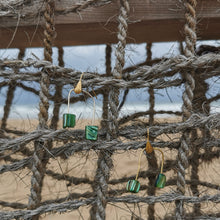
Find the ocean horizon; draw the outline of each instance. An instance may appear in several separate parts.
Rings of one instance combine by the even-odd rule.
[[[9,119],[23,119],[21,120],[30,119],[38,119],[39,106],[36,102],[35,104],[26,104],[20,105],[16,104],[11,106],[10,114],[9,115]],[[86,103],[79,103],[71,104],[69,109],[69,113],[75,114],[77,118],[86,119],[92,119],[93,115],[93,105]],[[149,111],[149,105],[142,103],[138,103],[132,102],[134,103],[128,103],[123,106],[120,111],[119,117],[121,117],[132,114],[136,112]],[[155,105],[155,111],[161,111],[159,110],[168,111],[174,111],[172,112],[181,111],[182,103],[160,103]],[[211,106],[211,114],[216,113],[220,113],[220,102],[213,102]],[[98,104],[97,103],[95,111],[95,118],[98,119],[102,117],[102,105]],[[59,116],[61,120],[63,114],[68,112],[67,104],[61,104]],[[154,116],[158,118],[165,117],[174,117],[174,114],[168,114],[158,114]],[[48,111],[49,115],[49,118],[51,118],[53,113],[53,104],[51,104]],[[4,111],[4,105],[0,105],[0,116],[2,119]]]
[[[88,46],[79,46],[63,47],[64,51],[63,58],[65,62],[65,67],[84,72],[98,72],[101,74],[106,72],[105,59],[105,55],[106,45],[92,45]],[[38,119],[39,105],[39,96],[29,92],[19,87],[16,87],[9,117],[13,119],[24,119],[33,118]],[[155,89],[155,110],[174,111],[181,111],[182,103],[182,94],[184,90],[184,86],[182,85],[179,87],[171,87],[163,89]],[[140,111],[147,111],[149,108],[149,94],[147,88],[141,88],[139,89],[130,89],[125,104],[121,110],[119,117],[121,117]],[[147,57],[146,50],[146,44],[128,44],[126,47],[125,60],[125,64],[124,68],[130,67],[145,61]],[[161,42],[159,43],[154,43],[152,47],[152,60],[159,57],[166,58],[179,55],[179,42]],[[79,118],[92,118],[93,112],[93,104],[91,99],[87,99],[86,101],[77,103],[70,106],[70,113],[74,113]],[[206,81],[209,87],[206,94],[207,100],[217,96],[220,92],[219,87],[219,77],[216,76]],[[36,59],[36,57],[43,60],[43,48],[26,48],[25,53],[24,60],[29,58]],[[8,49],[6,50],[0,50],[0,55],[1,59],[16,59],[20,50],[16,49]],[[2,117],[4,113],[4,106],[7,98],[8,86],[0,87],[0,117]],[[96,104],[96,118],[101,118],[102,112],[102,96],[99,95]],[[30,81],[21,81],[24,85],[39,91],[41,87],[37,83]],[[220,112],[220,100],[211,103],[211,113]],[[58,49],[54,47],[53,50],[53,61],[54,65],[58,65]],[[115,64],[115,51],[116,45],[112,45],[111,67],[113,68]],[[71,88],[71,85],[64,86],[62,96],[67,98],[68,92]],[[204,42],[198,42],[198,44],[207,44],[216,46],[220,43],[217,41],[206,41]],[[67,113],[67,105],[63,104],[61,107],[59,117],[61,118],[63,113]],[[49,115],[50,119],[52,117],[53,103],[50,102]],[[162,114],[164,115],[156,115],[156,117],[173,117],[173,115]],[[50,89],[51,95],[54,95],[55,90],[53,85]],[[182,78],[179,74],[176,74],[172,79]],[[120,100],[122,100],[123,94],[123,90],[121,90]],[[0,82],[5,79],[0,78]]]

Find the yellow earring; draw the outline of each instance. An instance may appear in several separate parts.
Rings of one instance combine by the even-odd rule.
[[[74,91],[76,94],[80,94],[82,91],[82,78],[84,74],[83,72],[80,77],[79,81],[74,89]]]
[[[94,125],[95,119],[95,100],[94,98],[89,92],[82,90],[82,78],[84,74],[85,73],[82,73],[78,82],[75,88],[74,88],[69,91],[68,98],[68,113],[64,114],[63,115],[63,128],[70,127],[74,127],[75,125],[75,121],[76,117],[75,114],[71,114],[69,113],[70,97],[72,91],[73,91],[77,94],[84,93],[90,96],[93,100],[94,105],[93,106],[93,119],[92,121],[93,125],[89,125],[85,126],[85,138],[88,140],[97,140],[98,130],[98,126],[96,126]]]
[[[139,192],[140,186],[140,184],[138,180],[138,177],[141,165],[141,158],[144,151],[148,154],[152,153],[155,150],[159,151],[162,155],[162,159],[161,168],[160,174],[158,175],[155,183],[155,187],[161,188],[165,188],[164,187],[166,183],[166,177],[163,173],[164,156],[163,151],[158,148],[152,147],[152,146],[149,140],[149,129],[148,127],[147,134],[147,141],[146,146],[141,152],[139,156],[138,168],[137,173],[135,180],[129,180],[126,186],[127,191],[135,193]]]

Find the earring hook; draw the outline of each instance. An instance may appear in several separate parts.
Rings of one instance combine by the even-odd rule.
[[[73,91],[77,94],[84,93],[90,96],[93,100],[93,113],[92,122],[93,126],[86,126],[86,138],[92,140],[96,140],[97,138],[97,136],[98,126],[94,126],[95,120],[95,100],[94,98],[89,92],[82,90],[82,78],[84,74],[85,73],[82,73],[78,82],[75,88],[71,89],[68,94],[68,112],[67,114],[63,114],[63,128],[70,127],[74,127],[75,125],[75,120],[76,116],[73,114],[69,114],[70,104],[70,96]],[[97,95],[94,92],[95,96]]]
[[[88,92],[83,90],[82,89],[82,78],[84,74],[84,71],[81,75],[79,80],[75,88],[70,90],[68,96],[68,115],[69,113],[70,97],[72,91],[73,91],[77,94],[79,94],[83,92],[84,93],[90,96],[93,100],[93,111],[92,124],[96,123],[95,122],[95,115],[96,105],[94,97]],[[94,92],[95,96],[97,95]]]
[[[141,164],[141,158],[144,151],[145,149],[146,153],[148,153],[149,154],[153,152],[153,150],[156,150],[160,152],[162,156],[161,168],[160,172],[161,174],[163,173],[164,159],[164,154],[162,150],[158,148],[152,147],[151,143],[150,145],[149,136],[149,128],[147,128],[147,141],[146,148],[144,148],[141,152],[139,156],[138,168],[135,180],[137,180],[139,175]]]
[[[68,115],[69,113],[70,98],[71,93],[73,90],[76,94],[80,94],[82,91],[82,78],[84,74],[84,71],[81,75],[79,80],[75,88],[71,89],[68,94]]]

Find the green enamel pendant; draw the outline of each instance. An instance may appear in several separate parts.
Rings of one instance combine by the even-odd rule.
[[[85,126],[85,136],[87,140],[97,140],[98,132],[98,126],[93,126],[87,125],[89,126]]]
[[[129,180],[126,186],[126,190],[130,192],[136,193],[139,192],[140,186],[140,185],[139,181],[135,180]]]
[[[63,128],[70,127],[72,127],[72,129],[75,125],[75,120],[76,116],[73,114],[68,114],[70,113],[66,114],[63,114]]]
[[[156,187],[160,188],[164,188],[164,187],[166,183],[166,176],[164,174],[160,173],[157,178],[155,184]]]

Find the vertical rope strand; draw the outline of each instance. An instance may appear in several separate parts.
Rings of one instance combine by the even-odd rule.
[[[153,125],[154,123],[154,113],[155,101],[154,88],[151,86],[148,91],[149,95],[149,102],[150,106],[149,107],[149,127]],[[150,156],[147,156],[148,166],[149,166],[148,170],[150,171],[153,169],[157,169],[158,167],[157,163],[157,159],[155,155],[155,152],[153,151]],[[154,195],[156,190],[154,186],[155,184],[156,175],[152,175],[148,177],[149,181],[149,186],[147,191],[148,195]],[[154,213],[155,215],[155,205],[153,204],[149,204],[148,207],[147,211],[148,213],[148,220],[154,220],[155,218]],[[146,47],[147,53],[147,57],[146,61],[148,62],[151,61],[152,57],[152,52],[151,47],[152,49],[152,43],[147,43]],[[149,139],[152,143],[154,140],[154,138],[150,137],[149,136]]]
[[[120,0],[120,13],[118,19],[119,24],[118,27],[118,36],[117,34],[118,41],[115,53],[116,59],[115,68],[114,66],[113,75],[116,78],[122,78],[122,71],[124,66],[125,60],[125,53],[126,41],[128,25],[127,22],[128,18],[128,14],[130,10],[128,1],[126,0]]]
[[[97,197],[96,202],[90,211],[91,219],[93,220],[97,219],[98,220],[104,220],[106,216],[105,215],[105,209],[107,204],[106,197],[108,186],[108,182],[110,175],[110,171],[113,166],[112,157],[113,152],[109,150],[107,151],[100,151],[98,159],[96,175],[95,178],[93,188],[96,193]],[[122,71],[124,64],[124,59],[126,42],[127,30],[127,19],[129,8],[128,2],[125,0],[120,0],[121,4],[119,17],[118,36],[118,42],[116,50],[116,61],[115,66],[113,72],[113,76],[116,78],[122,78]],[[109,107],[108,112],[107,135],[107,140],[111,140],[117,138],[118,122],[117,120],[118,116],[118,109],[119,101],[118,97],[119,95],[119,90],[115,88],[111,88],[109,95],[108,103]]]
[[[64,88],[60,85],[56,85],[55,89],[56,91],[54,95],[54,101],[53,116],[51,122],[50,128],[55,129],[57,129],[58,122],[59,120],[59,115],[60,109],[62,102],[61,104],[62,98],[62,88]],[[64,62],[63,57],[64,51],[62,47],[59,47],[58,50],[58,58],[59,66],[64,67]]]
[[[196,35],[196,0],[186,0],[184,6],[185,4],[185,15],[186,23],[184,27],[186,47],[185,48],[185,55],[188,57],[195,55]],[[190,141],[190,131],[185,131],[182,136],[181,141],[181,145],[178,152],[178,164],[177,187],[177,191],[184,196],[185,192],[185,171],[188,166],[188,157],[187,159],[189,149]],[[183,114],[183,121],[190,117],[192,110],[193,91],[195,87],[195,81],[194,83],[193,73],[186,72],[184,73],[185,85],[185,90],[183,94],[183,104],[182,108]],[[176,201],[176,219],[179,220],[184,219],[184,212],[183,201]]]
[[[102,116],[101,127],[106,130],[108,117],[108,103],[109,87],[108,89],[105,88],[104,92],[103,90],[103,105],[102,110],[103,108]],[[111,45],[108,45],[107,43],[106,48],[105,55],[106,61],[105,66],[106,64],[106,76],[110,76],[111,74],[111,57],[112,49]]]
[[[90,215],[92,220],[99,219],[105,219],[105,211],[106,203],[105,194],[103,193],[107,192],[107,187],[108,189],[107,183],[110,174],[110,170],[113,166],[111,158],[111,152],[109,152],[102,150],[101,152],[100,150],[98,157],[97,168],[93,189],[97,194],[97,201],[93,206],[90,211]],[[109,97],[108,99],[109,88],[107,88],[103,94],[103,112],[101,126],[106,129],[107,129],[108,123],[107,124],[108,116],[108,111]],[[106,75],[109,76],[111,75],[111,54],[112,50],[110,45],[106,45]]]
[[[195,54],[195,50],[197,38],[196,31],[196,22],[197,24],[196,17],[196,9],[197,1],[195,0],[186,0],[184,1],[185,11],[185,15],[186,23],[184,27],[185,39],[186,46],[185,47],[185,54],[187,57],[194,56]]]
[[[112,164],[111,158],[111,154],[107,154],[109,153],[103,150],[99,152],[97,164],[97,169],[96,174],[94,179],[93,190],[97,195],[97,200],[95,204],[94,203],[90,211],[90,217],[92,220],[99,219],[105,219],[105,211],[106,203],[105,194],[103,193],[107,192],[107,184],[105,180],[109,179],[110,170],[113,165]],[[108,98],[109,88],[106,88],[103,94],[103,111],[101,124],[102,128],[107,129],[108,123],[107,124],[108,116],[108,104],[109,100]],[[106,45],[106,75],[109,76],[111,75],[111,54],[112,50],[110,45]]]
[[[44,15],[45,22],[44,37],[44,56],[45,60],[52,62],[52,46],[55,35],[54,18],[55,1],[53,0],[45,0],[46,4],[46,7]]]
[[[126,39],[128,26],[127,22],[128,18],[128,14],[130,10],[129,5],[127,0],[121,0],[120,3],[121,3],[120,12],[118,20],[119,20],[118,33],[118,42],[117,47],[115,53],[116,57],[116,61],[115,66],[113,70],[113,77],[118,78],[122,78],[122,71],[124,66],[125,60],[125,53]],[[118,128],[118,124],[117,120],[118,116],[119,94],[119,89],[115,88],[110,89],[109,98],[109,127],[110,129],[109,134],[111,135],[111,139],[117,137]]]
[[[193,112],[200,114],[209,114],[209,110],[207,109],[206,108],[204,112],[203,104],[207,102],[206,93],[208,90],[208,83],[206,83],[204,77],[200,76],[200,72],[198,72],[194,75],[195,83],[195,88],[193,92],[193,98],[192,102]],[[199,179],[199,162],[200,146],[199,146],[193,144],[192,153],[192,160],[190,160],[191,170],[191,183],[190,185],[192,193],[195,196],[199,196],[199,189],[197,184],[195,184]],[[201,214],[201,204],[195,204],[194,203],[193,208],[192,216],[200,216]],[[193,143],[199,138],[199,132],[197,129],[193,129],[191,135],[192,135],[191,139],[192,143]],[[200,128],[202,129],[199,129],[204,138],[205,138],[206,134],[205,128]],[[209,154],[210,148],[206,147],[208,148],[205,148],[207,155]]]
[[[52,62],[52,43],[55,35],[54,20],[54,9],[55,5],[54,0],[46,0],[46,9],[44,15],[45,20],[44,41],[44,56],[45,60]],[[39,95],[40,97],[40,106],[39,119],[39,123],[40,127],[46,127],[46,125],[48,118],[48,114],[49,102],[48,98],[49,94],[49,83],[50,85],[49,77],[49,73],[47,70],[43,70],[45,71],[42,71],[40,84],[41,88]]]
[[[29,198],[28,209],[34,209],[38,207],[40,203],[41,199],[41,194],[46,165],[48,161],[48,159],[45,160],[46,153],[44,149],[46,148],[50,149],[52,145],[51,143],[41,141],[37,140],[34,144],[35,149],[33,157],[32,173],[33,173],[31,180],[31,192]],[[52,62],[52,47],[53,39],[55,34],[54,21],[54,9],[55,5],[53,0],[46,0],[46,7],[44,15],[45,20],[44,41],[44,52],[45,60]],[[40,109],[38,117],[39,117],[39,124],[38,128],[43,129],[47,128],[48,115],[49,101],[49,88],[50,82],[49,77],[49,73],[46,69],[41,72],[41,76],[40,85],[41,89],[39,94],[40,100],[39,107]],[[40,215],[35,215],[37,216],[32,217],[32,220],[38,220]]]
[[[155,102],[154,89],[151,85],[151,87],[149,87],[149,92],[148,90],[149,96],[149,101],[150,105],[149,110],[149,124],[150,126],[153,125],[154,121],[154,112]],[[152,43],[147,43],[146,47],[147,53],[147,57],[146,61],[149,62],[151,61],[152,57],[152,53],[151,49],[152,47]]]
[[[11,107],[13,101],[14,95],[16,88],[16,82],[15,80],[11,80],[11,81],[8,86],[7,96],[4,108],[4,113],[2,119],[1,125],[1,129],[4,130],[6,129],[7,121],[8,118],[10,113]],[[23,59],[23,58],[25,54],[25,49],[21,48],[22,49],[19,49],[18,59]],[[14,68],[15,74],[18,72],[18,69],[16,68]]]
[[[113,165],[111,155],[112,157],[112,152],[110,151],[105,151],[103,150],[99,152],[99,154],[97,164],[97,168],[93,186],[94,191],[96,194],[96,201],[90,211],[90,216],[92,220],[104,220],[106,215],[105,214],[105,210],[107,203],[106,197],[107,195],[108,186],[108,182],[110,175],[110,170],[112,169]]]

